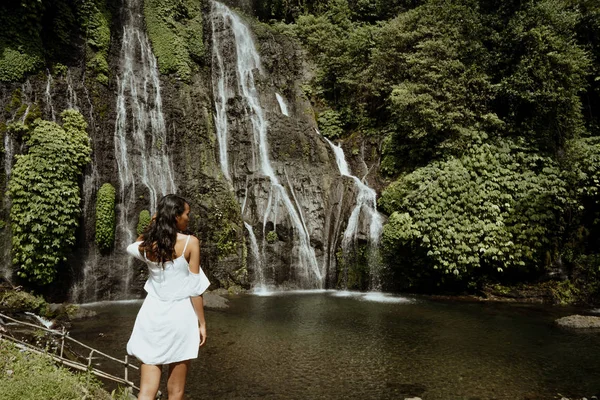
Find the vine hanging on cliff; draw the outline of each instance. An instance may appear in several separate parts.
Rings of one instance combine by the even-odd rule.
[[[86,132],[87,124],[79,112],[72,110],[65,110],[61,115],[63,126],[49,121],[37,120],[27,140],[28,153],[16,156],[16,162],[9,181],[9,193],[12,199],[11,216],[13,237],[12,244],[13,263],[17,269],[18,275],[38,284],[49,284],[54,280],[58,266],[65,261],[71,247],[75,242],[75,231],[81,211],[80,206],[80,190],[78,182],[84,166],[90,161],[91,150],[89,137]]]

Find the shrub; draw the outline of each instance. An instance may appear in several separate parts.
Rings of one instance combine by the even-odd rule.
[[[269,231],[266,236],[266,241],[271,244],[272,244],[278,241],[278,236],[276,232],[276,231],[272,230],[274,231]]]
[[[150,224],[151,220],[150,212],[147,210],[142,210],[139,215],[139,217],[136,231],[138,235],[141,235]]]
[[[39,315],[45,315],[47,306],[46,301],[40,296],[36,296],[27,292],[14,290],[10,290],[3,293],[0,302],[0,309],[11,312],[21,312],[28,311],[36,313]]]
[[[101,250],[105,251],[111,249],[114,243],[115,235],[115,202],[116,192],[114,187],[109,183],[104,183],[98,192],[96,206],[96,214],[95,235],[96,243]]]
[[[391,185],[384,192],[379,204],[392,215],[383,230],[383,247],[392,265],[398,262],[394,260],[397,247],[412,246],[415,251],[426,253],[427,261],[422,269],[434,269],[461,279],[471,279],[480,266],[487,266],[500,273],[507,269],[518,271],[536,270],[542,251],[549,248],[553,237],[561,234],[557,224],[568,201],[566,183],[553,160],[529,153],[506,141],[498,145],[483,145],[474,147],[462,157],[432,163],[405,176]]]
[[[71,247],[75,242],[75,233],[81,211],[80,206],[80,189],[78,183],[83,168],[90,160],[91,149],[86,131],[87,125],[81,114],[73,110],[66,110],[61,115],[63,127],[54,122],[38,120],[26,143],[29,149],[27,154],[17,155],[8,186],[12,202],[10,213],[12,224],[13,263],[18,269],[18,275],[38,284],[47,284],[53,282],[58,265],[65,260]]]

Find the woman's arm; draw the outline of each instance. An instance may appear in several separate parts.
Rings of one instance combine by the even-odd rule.
[[[201,295],[199,296],[191,297],[191,301],[193,305],[195,311],[198,318],[199,326],[200,342],[200,346],[204,345],[206,341],[207,336],[206,331],[206,324],[204,316],[203,300],[203,296]]]
[[[200,346],[204,345],[206,341],[206,324],[204,314],[203,299],[202,294],[198,296],[192,296],[191,301],[199,322]],[[200,249],[199,240],[195,236],[191,236],[189,244],[190,251],[189,260],[189,268],[191,273],[196,274],[200,274]],[[183,256],[187,258],[186,255]]]

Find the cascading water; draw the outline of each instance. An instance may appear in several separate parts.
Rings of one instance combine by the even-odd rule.
[[[143,22],[141,16],[141,5],[139,0],[127,0],[126,4],[119,74],[117,80],[117,113],[114,132],[115,156],[117,163],[119,182],[118,194],[116,243],[123,247],[124,244],[133,242],[135,238],[135,221],[131,214],[140,195],[144,195],[151,212],[155,212],[157,199],[165,194],[177,192],[171,163],[167,154],[167,132],[164,120],[157,63],[143,29]],[[131,259],[127,257],[121,262],[123,278],[123,294],[126,298],[131,277]],[[138,188],[138,181],[144,188]]]
[[[47,71],[47,82],[45,91],[46,111],[51,115],[52,121],[56,121],[54,106],[53,107],[52,91],[53,79],[49,71]]]
[[[333,150],[339,170],[341,175],[352,179],[358,191],[355,205],[348,220],[347,226],[343,235],[342,248],[344,254],[348,254],[352,246],[356,241],[359,228],[360,217],[363,213],[368,219],[369,232],[370,260],[371,289],[378,290],[381,284],[380,279],[379,272],[380,264],[378,258],[377,249],[383,228],[383,219],[376,209],[376,191],[365,184],[357,177],[352,175],[341,146],[337,146],[325,137],[325,139]]]
[[[222,3],[212,2],[213,64],[213,86],[215,94],[215,123],[219,142],[221,167],[224,175],[231,180],[228,152],[229,126],[227,117],[228,99],[238,96],[244,102],[245,119],[251,123],[253,138],[252,146],[253,156],[251,171],[257,176],[267,177],[270,184],[268,204],[263,215],[263,234],[271,214],[276,214],[281,204],[286,211],[295,233],[295,248],[298,254],[297,279],[296,283],[305,288],[321,288],[323,284],[323,273],[317,262],[314,249],[311,247],[309,234],[298,203],[294,205],[286,189],[280,182],[271,164],[267,134],[267,123],[264,111],[260,103],[259,94],[255,85],[255,71],[264,76],[257,50],[250,31],[238,16]],[[220,49],[231,48],[235,55],[235,66],[227,65]],[[233,37],[233,44],[227,41]],[[264,263],[264,259],[258,261]]]
[[[66,78],[67,86],[67,107],[68,109],[72,109],[79,110],[78,105],[78,101],[76,92],[73,88],[72,80],[71,77],[70,72],[71,71],[67,70]]]
[[[289,114],[287,106],[284,99],[282,97],[279,93],[276,93],[276,98],[280,107],[280,109],[283,115],[288,116],[289,116]]]
[[[76,302],[93,301],[98,301],[98,263],[100,256],[98,249],[94,246],[88,246],[84,258],[82,272],[80,281],[73,285],[70,296],[72,301]],[[83,185],[83,214],[84,226],[90,226],[94,221],[87,221],[95,215],[94,204],[93,200],[100,182],[97,167],[98,163],[96,159],[98,152],[93,150],[91,163],[87,167],[84,174]],[[97,138],[98,134],[94,114],[94,108],[87,89],[84,75],[82,86],[89,111],[88,124],[88,131],[92,139]],[[91,243],[96,239],[93,230],[86,230],[85,234],[87,243]]]
[[[261,256],[257,240],[253,230],[252,226],[246,222],[243,222],[248,232],[250,241],[250,246],[253,259],[255,274],[256,274],[255,281],[256,281],[255,290],[260,291],[266,291],[266,282],[264,274],[264,270],[262,261],[263,257]]]

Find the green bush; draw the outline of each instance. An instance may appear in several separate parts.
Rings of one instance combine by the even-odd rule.
[[[32,294],[24,291],[10,290],[2,293],[0,301],[0,310],[11,312],[19,312],[30,311],[42,316],[46,314],[47,308],[47,302],[40,296],[35,296]]]
[[[382,243],[389,262],[396,264],[395,254],[398,248],[409,245],[417,252],[426,254],[426,262],[422,269],[434,269],[461,279],[469,279],[477,274],[477,269],[484,265],[492,271],[534,271],[540,267],[543,251],[551,247],[552,239],[560,235],[559,220],[569,202],[566,182],[554,161],[528,152],[508,141],[497,145],[480,145],[469,150],[463,157],[434,162],[399,179],[384,191],[379,203],[391,216],[384,228]]]
[[[47,284],[53,281],[59,264],[65,261],[71,247],[75,242],[75,233],[81,211],[79,181],[83,168],[90,160],[91,149],[88,136],[86,132],[87,124],[79,112],[72,110],[65,110],[61,115],[63,127],[54,122],[38,120],[35,127],[26,141],[28,148],[27,154],[17,155],[8,186],[12,202],[10,213],[12,224],[12,245],[13,263],[18,269],[18,275],[38,284]]]
[[[22,80],[25,74],[34,72],[43,65],[43,58],[36,52],[29,50],[17,49],[9,47],[5,47],[0,45],[0,49],[3,49],[0,55],[0,81],[8,82]]]
[[[320,132],[322,135],[330,139],[335,139],[340,137],[343,133],[342,125],[340,119],[340,114],[334,110],[327,110],[319,114],[318,119],[318,124]]]
[[[274,231],[269,231],[266,236],[266,241],[270,244],[276,243],[278,240],[278,236],[276,232],[276,231],[272,230]]]
[[[100,188],[97,195],[96,210],[95,238],[97,246],[103,251],[109,250],[113,247],[115,236],[115,205],[116,189],[109,183],[105,183]]]
[[[137,226],[136,231],[138,235],[141,235],[144,231],[150,224],[151,220],[150,212],[147,210],[142,210],[139,215],[138,223]]]

